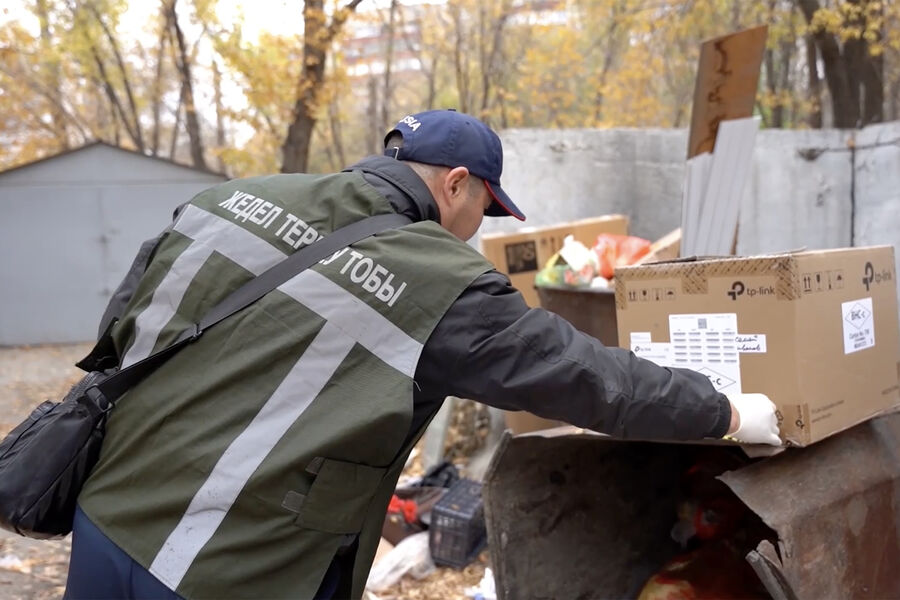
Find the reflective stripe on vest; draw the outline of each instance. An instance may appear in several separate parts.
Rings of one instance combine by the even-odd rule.
[[[375,356],[406,376],[413,377],[423,346],[364,302],[325,276],[310,268],[279,286],[279,290],[322,317],[327,322],[250,423],[228,446],[153,560],[149,571],[172,589],[176,589],[198,554],[212,537],[251,476],[287,431],[320,393],[355,345],[359,343]],[[173,229],[192,239],[191,244],[181,253],[152,295],[151,302],[137,317],[135,339],[122,364],[130,364],[149,355],[160,333],[174,315],[188,287],[214,250],[256,275],[284,258],[283,252],[239,226],[191,204],[183,213]]]
[[[174,230],[194,241],[180,254],[152,295],[150,305],[137,316],[135,323],[135,339],[123,358],[122,367],[127,366],[148,357],[152,352],[161,331],[174,315],[189,285],[211,254],[216,251],[256,275],[283,259],[285,255],[267,242],[241,227],[193,205],[187,205],[174,226]]]

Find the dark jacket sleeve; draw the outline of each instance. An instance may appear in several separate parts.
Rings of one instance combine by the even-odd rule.
[[[450,308],[425,345],[416,374],[421,396],[438,397],[449,395],[472,399],[507,410],[525,410],[541,416],[625,438],[688,440],[724,436],[731,420],[729,400],[715,390],[706,377],[690,370],[662,368],[624,349],[607,347],[594,338],[576,330],[569,322],[543,309],[530,309],[505,276],[493,270],[479,277]]]

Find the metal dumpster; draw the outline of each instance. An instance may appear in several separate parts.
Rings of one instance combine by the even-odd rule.
[[[634,598],[651,575],[681,550],[670,536],[680,474],[700,446],[712,452],[742,452],[728,443],[697,444],[621,441],[570,426],[520,435],[505,435],[485,476],[484,501],[489,544],[499,599],[558,598]],[[793,448],[727,472],[718,478],[772,531],[746,557],[768,592],[776,599],[869,598],[900,598],[900,413],[874,419],[806,448]],[[589,333],[615,331],[614,303],[605,323],[600,326],[584,304],[602,304],[605,297],[567,289],[571,302],[558,290],[540,290],[543,303]]]
[[[680,551],[670,536],[679,474],[697,445],[622,441],[568,427],[504,438],[485,477],[484,498],[488,537],[499,599],[554,598],[635,598],[647,578]],[[774,599],[873,598],[900,598],[900,532],[897,527],[900,496],[900,414],[874,419],[807,448],[795,448],[723,475],[721,479],[778,536],[775,545],[765,540],[747,558]]]

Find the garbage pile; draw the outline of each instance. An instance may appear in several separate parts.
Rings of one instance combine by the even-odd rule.
[[[669,561],[647,581],[637,600],[716,599],[740,599],[770,598],[745,557],[764,538],[775,539],[775,535],[717,476],[726,471],[739,468],[748,463],[748,459],[736,454],[719,451],[698,453],[698,457],[683,474],[681,480],[681,498],[676,509],[676,521],[671,530],[671,538],[680,544],[683,551]]]
[[[535,277],[535,285],[542,287],[561,286],[579,288],[610,288],[615,268],[634,264],[651,252],[652,242],[638,237],[604,233],[598,235],[593,246],[589,248],[572,235],[565,237],[562,248],[551,257]]]
[[[382,531],[382,547],[387,551],[375,562],[366,586],[372,592],[382,592],[394,585],[406,574],[416,579],[422,579],[433,573],[437,565],[462,569],[475,560],[487,543],[480,482],[461,477],[455,466],[447,461],[430,468],[423,477],[411,480],[396,488],[389,505]]]

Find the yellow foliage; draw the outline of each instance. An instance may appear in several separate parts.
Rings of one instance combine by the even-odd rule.
[[[230,174],[245,175],[279,170],[285,136],[299,98],[311,106],[316,120],[309,170],[331,170],[368,152],[383,133],[381,107],[387,101],[391,120],[425,108],[457,108],[480,116],[496,127],[685,127],[689,120],[699,48],[703,40],[764,23],[770,28],[756,109],[768,124],[776,113],[782,126],[798,127],[829,98],[824,82],[820,95],[810,95],[805,35],[832,35],[838,44],[856,44],[883,61],[885,106],[896,106],[900,92],[900,1],[826,0],[808,24],[794,0],[455,0],[419,4],[399,2],[393,41],[395,70],[388,85],[381,73],[357,74],[359,40],[353,40],[353,25],[367,24],[377,38],[365,49],[372,64],[386,60],[388,25],[385,11],[340,13],[347,0],[328,0],[326,10],[309,14],[315,27],[307,43],[306,66],[326,66],[324,81],[303,80],[304,41],[302,12],[308,3],[296,0],[298,34],[280,35],[264,32],[255,40],[244,38],[242,17],[219,21],[216,0],[177,0],[189,48],[196,49],[194,80],[205,138],[212,138],[217,116],[205,100],[212,97],[209,72],[214,59],[223,71],[225,142],[209,149],[223,160]],[[150,139],[155,107],[159,113],[159,153],[167,157],[174,132],[177,152],[184,153],[184,116],[175,119],[181,85],[169,51],[164,52],[158,103],[154,92],[161,14],[153,13],[141,34],[124,30],[124,17],[139,0],[45,0],[49,11],[44,22],[48,39],[14,21],[0,26],[0,165],[0,169],[97,138],[128,145],[123,118],[110,99],[108,85],[130,111],[123,86],[129,82],[145,139]],[[345,16],[350,27],[332,39],[329,24]],[[419,70],[402,68],[400,60],[419,62]],[[122,52],[123,68],[117,66],[115,48]],[[38,0],[25,0],[37,12]]]

